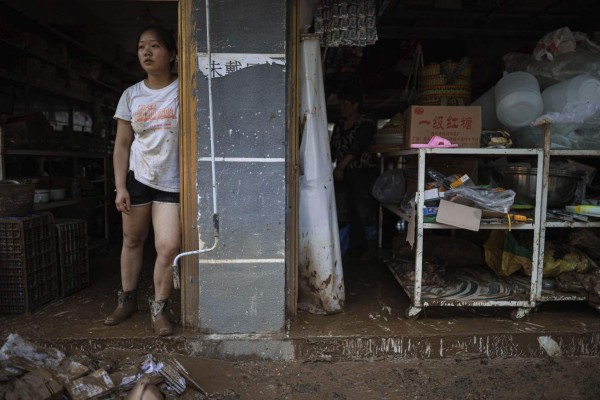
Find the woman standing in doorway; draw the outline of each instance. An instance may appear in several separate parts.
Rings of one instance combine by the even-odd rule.
[[[142,265],[143,249],[152,222],[154,230],[154,239],[157,255],[154,268],[154,298],[149,299],[153,328],[157,334],[163,336],[173,334],[173,327],[169,318],[170,295],[172,290],[172,262],[180,249],[179,188],[179,166],[178,149],[179,117],[178,78],[172,71],[177,55],[175,38],[164,28],[159,26],[150,26],[142,31],[137,44],[137,54],[141,66],[147,74],[147,78],[126,89],[119,101],[114,117],[117,121],[117,131],[113,158],[116,190],[115,204],[118,211],[122,213],[123,227],[123,242],[121,256],[121,289],[118,293],[118,305],[112,314],[105,319],[105,325],[118,325],[138,309],[137,298],[137,286]]]
[[[336,166],[333,172],[338,222],[340,230],[340,242],[342,255],[348,251],[350,243],[350,225],[353,215],[356,214],[363,230],[367,245],[367,251],[361,256],[362,261],[368,261],[376,254],[377,214],[378,204],[371,193],[373,185],[377,177],[376,159],[374,154],[369,153],[368,148],[371,144],[376,131],[375,122],[360,111],[362,96],[357,89],[345,88],[338,93],[338,98],[340,109],[340,121],[335,124],[331,138],[331,154]]]

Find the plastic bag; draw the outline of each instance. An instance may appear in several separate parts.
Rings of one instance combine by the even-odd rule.
[[[576,248],[559,244],[547,243],[545,247],[544,258],[543,277],[555,277],[564,272],[572,272],[585,273],[591,268],[597,268],[596,264],[585,254]],[[526,271],[530,276],[531,270]]]
[[[532,268],[532,249],[526,247],[519,244],[514,236],[510,232],[502,230],[492,230],[490,236],[484,245],[484,253],[486,264],[499,276],[508,276],[519,270],[523,269],[530,272]]]
[[[533,54],[536,60],[546,59],[552,61],[556,55],[572,52],[576,49],[576,39],[575,37],[568,27],[564,27],[548,33],[538,41],[536,46],[533,51]]]
[[[519,243],[512,233],[500,230],[493,230],[484,245],[484,252],[486,263],[498,276],[508,276],[522,269],[524,273],[530,276],[532,272],[532,248]],[[576,272],[581,273],[589,270],[598,268],[594,261],[577,248],[559,243],[546,242],[545,247],[543,265],[543,277],[554,277],[566,272]]]
[[[600,53],[596,51],[591,51],[577,48],[574,52],[558,55],[551,61],[544,60],[538,61],[530,54],[516,53],[508,53],[503,56],[503,61],[505,66],[505,70],[509,72],[520,71],[526,71],[537,77],[542,89],[548,86],[561,81],[569,79],[581,74],[589,74],[600,78]]]
[[[569,124],[574,126],[567,129],[570,131],[590,120],[597,119],[600,114],[600,104],[583,102],[579,103],[572,102],[566,104],[562,112],[549,112],[537,118],[533,123],[534,126],[546,124]]]
[[[485,189],[460,186],[454,189],[449,190],[445,192],[444,199],[461,204],[486,210],[496,211],[504,213],[508,213],[514,202],[515,192],[512,190]]]
[[[392,169],[384,172],[376,179],[372,191],[373,196],[382,203],[393,204],[400,204],[403,198],[405,190],[405,182],[402,170],[398,169]]]

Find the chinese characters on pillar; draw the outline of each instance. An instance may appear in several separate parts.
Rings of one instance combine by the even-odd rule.
[[[285,65],[285,54],[252,54],[230,53],[213,53],[209,55],[208,53],[198,53],[198,66],[201,73],[208,77],[210,71],[210,78],[219,78],[237,72],[246,68],[261,65]]]

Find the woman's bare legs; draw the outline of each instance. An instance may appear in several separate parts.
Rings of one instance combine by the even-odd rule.
[[[152,210],[152,219],[155,237],[155,245],[157,254],[154,269],[154,278],[155,294],[154,299],[150,301],[152,322],[155,332],[161,336],[171,335],[173,332],[173,327],[171,323],[169,310],[170,306],[170,301],[169,297],[173,288],[172,275],[172,262],[180,250],[180,234],[179,205],[170,203],[154,203]]]
[[[151,211],[151,204],[133,207],[128,213],[122,212],[123,224],[123,242],[121,256],[121,279],[122,289],[118,294],[118,305],[111,315],[106,318],[104,322],[107,325],[115,325],[119,324],[138,310],[137,297],[137,290],[138,281],[142,265],[144,243],[148,234]]]
[[[152,208],[152,204],[137,206],[132,206],[129,214],[122,213],[123,223],[123,243],[120,261],[121,261],[121,278],[123,291],[127,292],[137,289],[138,281],[142,266],[143,258],[144,244],[148,234]]]
[[[181,233],[179,215],[179,205],[168,203],[154,203],[152,207],[152,219],[154,230],[155,240],[155,244],[157,255],[154,270],[155,300],[164,300],[169,298],[173,287],[172,274],[172,264],[175,257],[180,252],[181,240]]]

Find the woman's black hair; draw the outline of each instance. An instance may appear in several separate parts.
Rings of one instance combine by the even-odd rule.
[[[136,43],[136,47],[139,41],[144,33],[148,31],[153,31],[158,37],[158,41],[162,43],[166,47],[168,51],[174,51],[177,56],[177,45],[176,41],[174,37],[169,30],[160,25],[149,25],[142,30],[138,36],[138,39]],[[175,59],[171,63],[171,67],[174,67]]]
[[[346,100],[354,104],[358,103],[360,108],[362,105],[362,95],[358,89],[354,88],[340,88],[340,89],[337,94],[338,101],[342,100]]]

